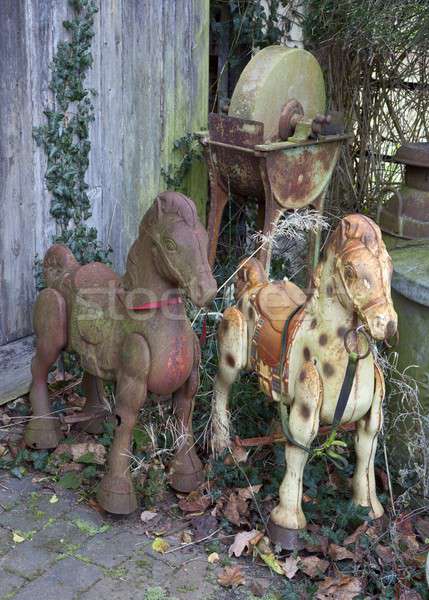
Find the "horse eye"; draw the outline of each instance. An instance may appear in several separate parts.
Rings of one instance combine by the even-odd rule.
[[[344,277],[349,281],[351,281],[355,279],[356,278],[356,274],[355,270],[353,266],[349,264],[346,264],[344,268]]]
[[[167,250],[171,252],[176,251],[177,249],[177,245],[175,241],[173,239],[169,238],[165,238],[164,241],[164,245]]]

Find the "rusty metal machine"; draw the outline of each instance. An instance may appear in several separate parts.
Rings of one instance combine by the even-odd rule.
[[[270,234],[283,212],[311,205],[323,212],[324,196],[338,158],[341,146],[350,137],[344,133],[339,114],[325,115],[326,101],[323,75],[319,64],[314,56],[304,49],[270,46],[258,52],[243,71],[232,96],[228,116],[213,113],[209,115],[209,132],[201,139],[205,148],[210,177],[211,199],[208,227],[210,243],[209,260],[214,261],[222,216],[230,191],[247,202],[253,198],[264,210],[263,234]],[[271,250],[269,245],[262,248],[258,257],[266,269],[269,265]],[[318,258],[319,246],[317,239],[313,255]]]
[[[393,158],[395,162],[405,165],[404,182],[398,187],[388,187],[385,191],[390,191],[394,194],[384,206],[380,204],[378,212],[378,220],[383,231],[391,235],[407,239],[429,239],[429,143],[408,143],[400,147]]]

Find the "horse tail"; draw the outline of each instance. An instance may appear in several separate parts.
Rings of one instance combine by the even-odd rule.
[[[252,257],[243,260],[238,267],[236,277],[236,287],[235,298],[237,302],[240,299],[244,292],[257,285],[268,282],[268,278],[265,270],[261,262],[256,257]]]
[[[79,265],[70,249],[61,244],[55,244],[49,248],[45,255],[43,263],[43,271],[45,282],[47,287],[56,289],[60,291],[64,275],[68,272],[75,270]]]

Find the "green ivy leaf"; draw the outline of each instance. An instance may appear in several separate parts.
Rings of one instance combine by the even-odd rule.
[[[79,488],[82,483],[82,474],[78,473],[74,471],[69,471],[62,476],[59,481],[59,484],[66,489],[70,489],[74,490]]]

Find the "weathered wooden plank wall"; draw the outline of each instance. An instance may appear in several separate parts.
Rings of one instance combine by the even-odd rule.
[[[94,99],[95,117],[90,136],[92,145],[88,178],[94,208],[92,220],[99,232],[100,238],[112,246],[115,267],[121,271],[130,244],[135,237],[141,216],[157,193],[165,187],[160,170],[172,161],[173,141],[187,132],[204,128],[207,123],[209,0],[99,0],[99,11],[96,17],[93,48],[94,62],[87,84],[98,92]],[[35,294],[33,267],[36,254],[43,255],[55,229],[49,214],[50,199],[44,184],[45,157],[32,138],[32,127],[43,122],[43,110],[50,106],[49,67],[57,45],[67,35],[61,23],[70,13],[67,0],[0,0],[0,326],[0,399],[13,392],[4,392],[7,378],[6,357],[7,344],[31,335],[31,309]],[[205,174],[201,165],[190,177],[190,194],[203,206],[206,191]],[[26,358],[24,368],[29,370]]]

